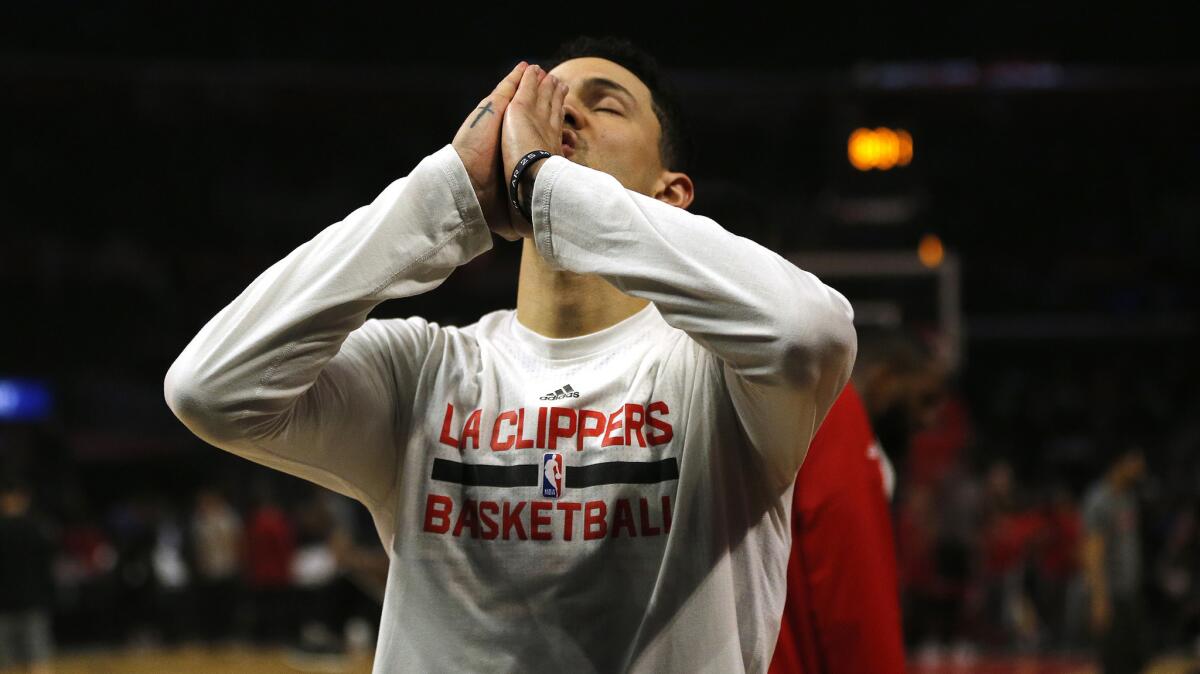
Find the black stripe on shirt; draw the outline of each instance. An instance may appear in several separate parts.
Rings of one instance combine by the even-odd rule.
[[[467,464],[435,458],[431,476],[433,480],[449,482],[470,486],[509,487],[527,487],[540,485],[541,470],[537,464],[527,464],[507,466],[472,464]]]
[[[671,458],[650,462],[604,462],[581,466],[565,466],[566,488],[578,488],[610,484],[649,484],[678,479],[679,474],[677,458]],[[541,467],[536,464],[524,464],[505,466],[462,463],[444,459],[434,459],[431,479],[470,486],[509,487],[535,487],[541,485]]]
[[[652,462],[606,462],[580,466],[568,466],[565,471],[566,488],[578,488],[609,484],[649,484],[678,479],[679,475],[677,458],[672,457]]]

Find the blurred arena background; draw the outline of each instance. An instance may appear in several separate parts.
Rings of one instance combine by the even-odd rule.
[[[633,12],[603,4],[540,7],[358,8],[313,2],[270,5],[52,2],[7,4],[0,12],[0,118],[6,131],[0,171],[0,507],[0,552],[36,561],[44,575],[1,578],[0,616],[20,602],[40,608],[55,657],[40,672],[370,671],[386,561],[365,508],[204,445],[179,424],[162,400],[162,377],[192,335],[263,270],[449,142],[464,114],[516,60],[546,58],[563,37],[619,33],[654,51],[679,87],[698,154],[694,211],[786,255],[840,289],[855,303],[861,342],[857,379],[898,478],[893,502],[908,652],[913,672],[1096,672],[1083,567],[1084,499],[1124,451],[1141,448],[1146,472],[1136,489],[1147,671],[1200,672],[1200,392],[1197,363],[1200,210],[1200,64],[1188,21],[1150,6],[1106,10],[1083,2],[881,10],[865,3],[781,13],[751,10],[733,16],[681,6]],[[518,248],[498,243],[433,293],[381,306],[375,316],[417,315],[461,325],[515,302]]]

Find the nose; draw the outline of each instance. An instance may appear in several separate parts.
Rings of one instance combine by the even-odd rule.
[[[571,100],[571,95],[569,92],[563,104],[564,122],[564,126],[577,130],[586,125],[586,119],[582,112],[582,108],[576,106]]]

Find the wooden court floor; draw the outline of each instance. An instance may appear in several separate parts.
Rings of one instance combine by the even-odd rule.
[[[341,674],[369,674],[372,666],[372,652],[361,652],[326,662],[300,659],[284,650],[261,649],[248,646],[235,646],[216,648],[200,646],[185,646],[171,649],[157,648],[135,649],[121,651],[62,654],[47,668],[32,671],[38,674],[288,674],[295,672],[325,672]],[[1008,657],[1004,658],[984,658],[969,664],[946,664],[910,663],[909,674],[1097,674],[1098,670],[1089,663],[1068,659],[1028,657]],[[1164,657],[1155,660],[1142,674],[1194,674],[1200,671],[1200,661],[1192,658]],[[0,674],[13,674],[30,670],[0,670]]]
[[[225,647],[184,646],[173,649],[140,649],[112,652],[67,653],[57,656],[48,668],[32,671],[42,674],[287,674],[295,672],[325,672],[341,674],[370,674],[373,654],[369,652],[354,654],[332,660],[300,659],[283,650],[258,649],[247,646]],[[11,674],[14,670],[3,670],[2,674]]]

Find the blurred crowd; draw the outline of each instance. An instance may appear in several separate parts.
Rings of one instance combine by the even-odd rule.
[[[388,561],[369,518],[357,504],[331,492],[258,474],[248,489],[205,486],[185,495],[164,489],[117,500],[100,511],[89,507],[77,490],[54,494],[51,485],[30,486],[9,473],[0,486],[0,639],[5,639],[0,668],[19,662],[43,662],[54,654],[56,643],[68,648],[250,643],[286,648],[297,657],[333,657],[372,648]],[[291,486],[288,499],[276,497],[276,485]],[[244,500],[230,500],[229,493],[250,494]]]
[[[1118,362],[1085,354],[1058,355],[1054,363],[994,361],[973,368],[969,377],[947,375],[910,340],[882,347],[883,359],[867,354],[860,368],[876,428],[899,473],[893,507],[906,636],[911,657],[922,662],[969,661],[983,653],[1092,653],[1108,671],[1138,671],[1154,653],[1200,653],[1200,459],[1194,450],[1200,435],[1198,417],[1179,412],[1198,409],[1200,397],[1183,376],[1133,358]]]

